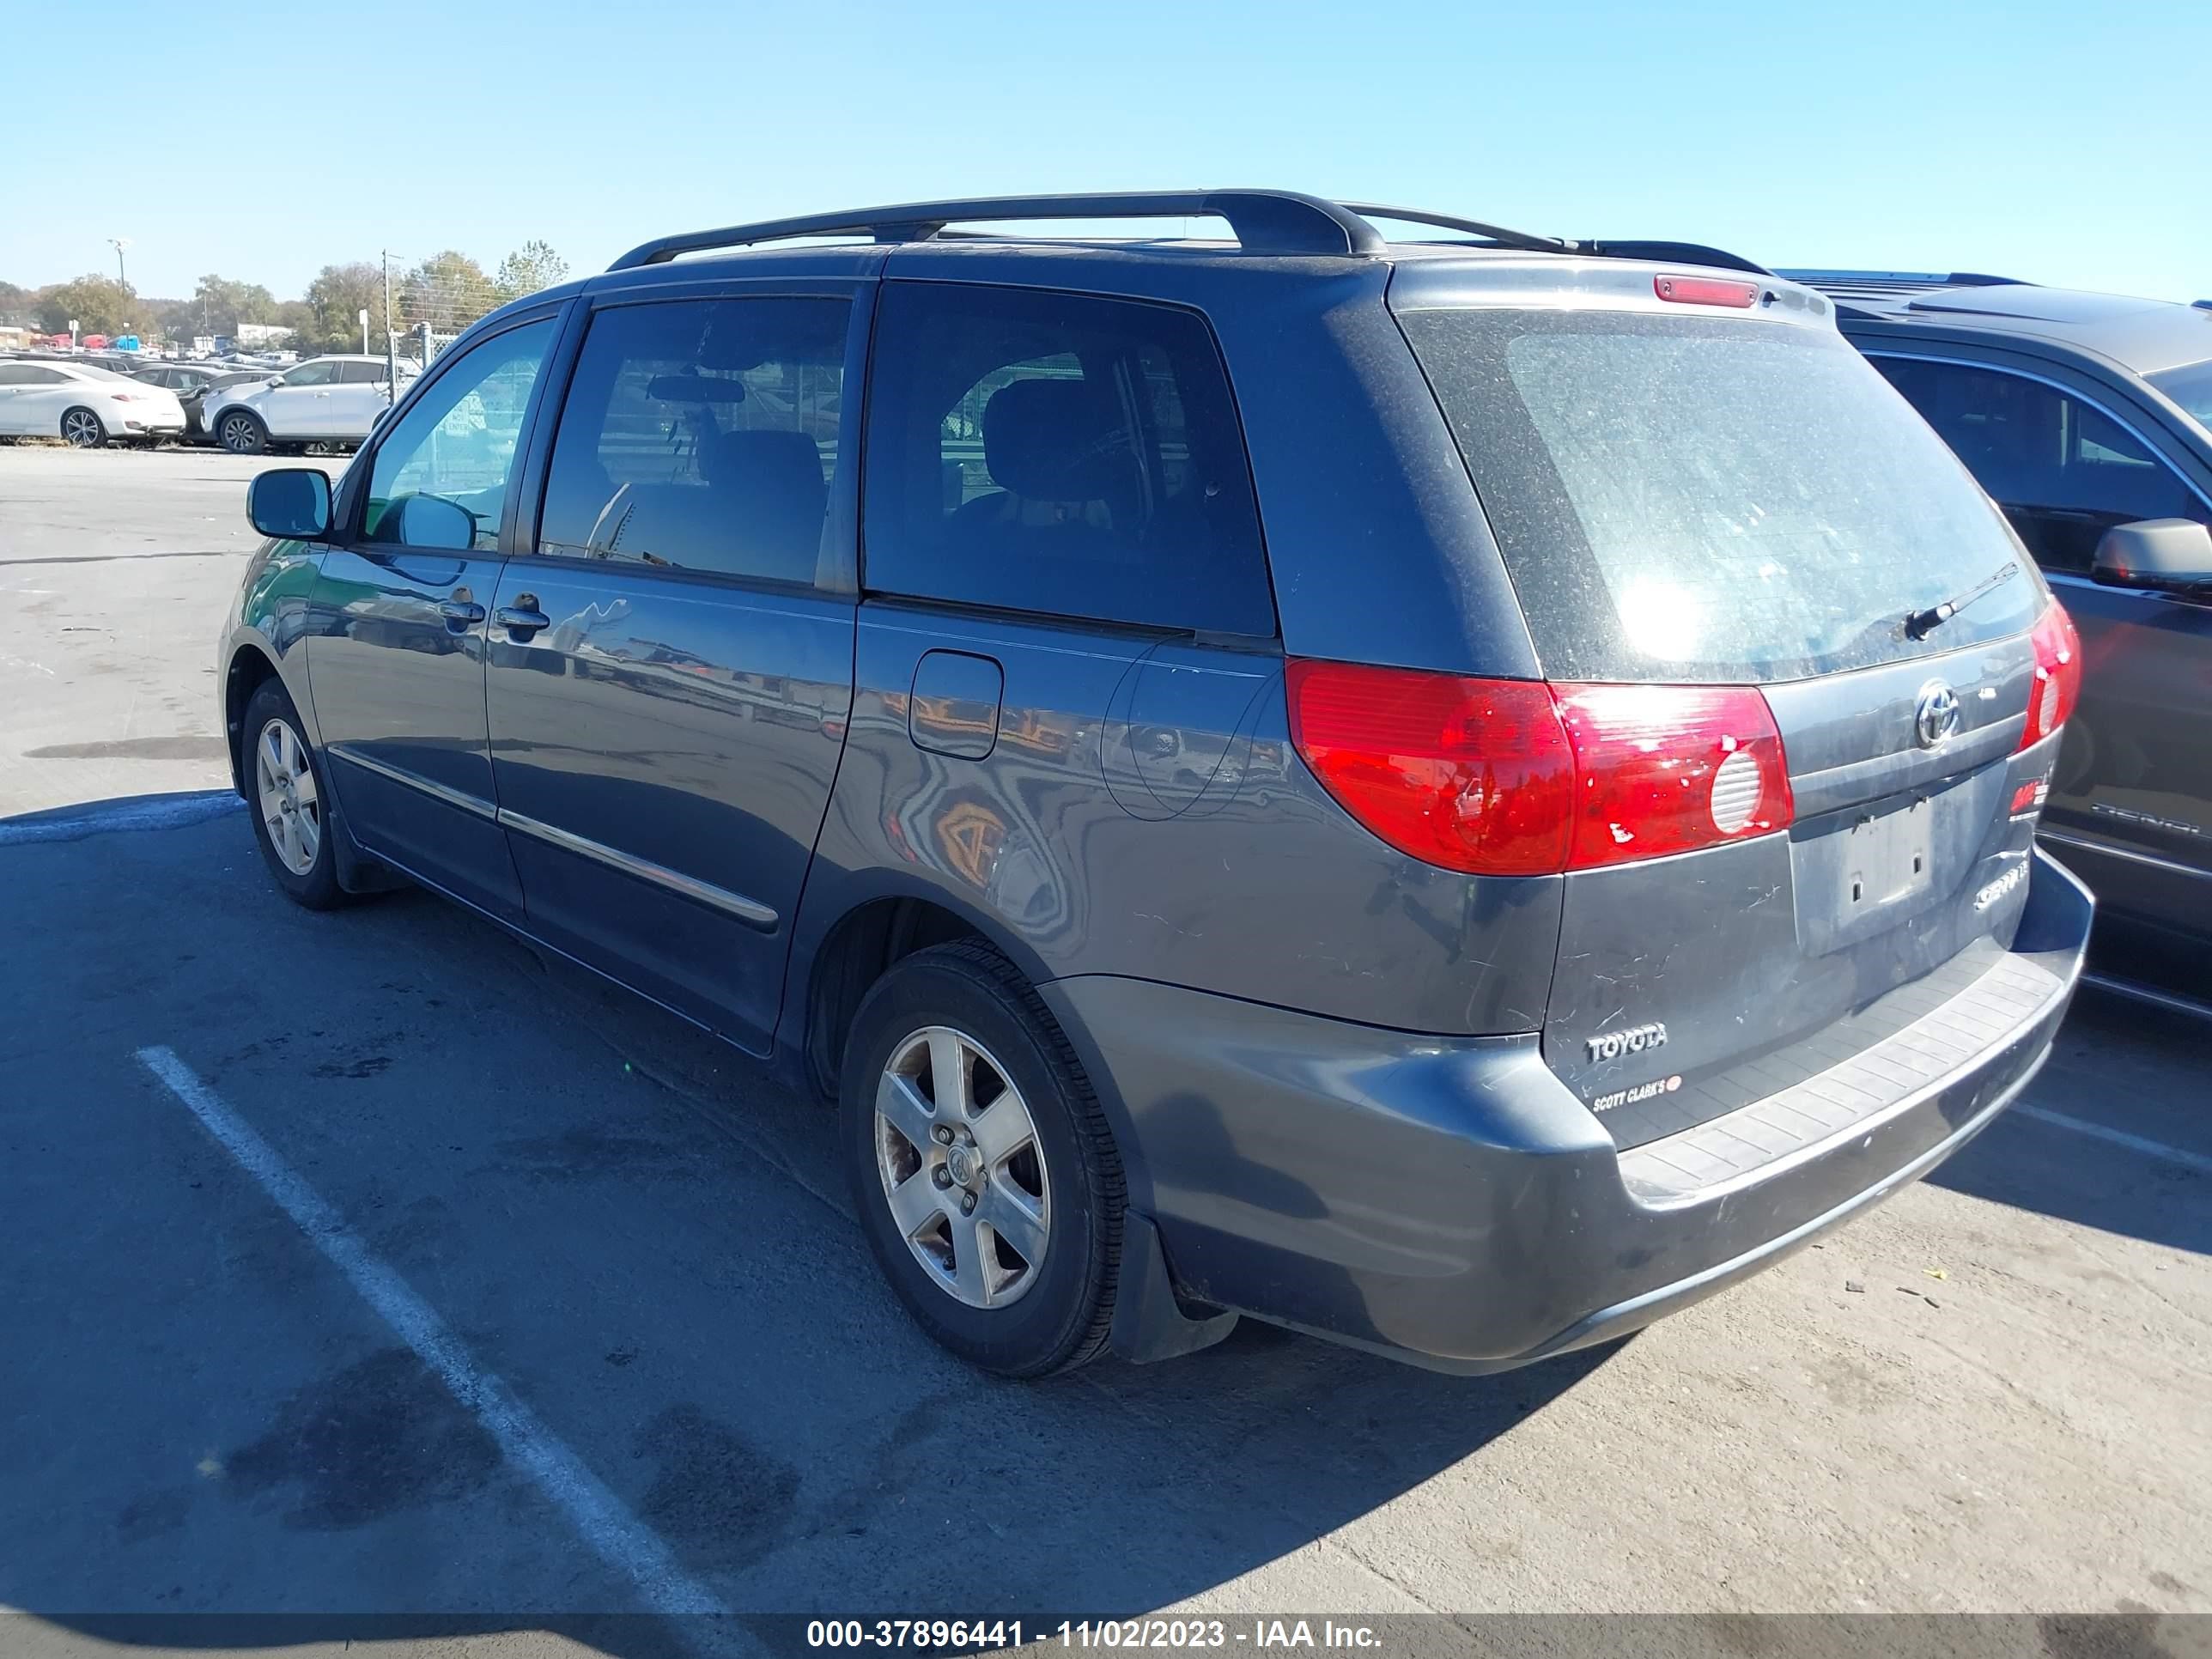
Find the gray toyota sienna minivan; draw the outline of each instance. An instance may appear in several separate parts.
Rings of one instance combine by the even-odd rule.
[[[836,1101],[848,1174],[871,1246],[915,1319],[955,1352],[1010,1376],[1201,1347],[1244,1314],[1452,1371],[1492,1371],[1625,1334],[1760,1267],[1933,1167],[2011,1101],[2045,1058],[2078,975],[2091,902],[2032,839],[2080,672],[2073,629],[2000,514],[1804,286],[1431,215],[1252,191],[915,204],[674,236],[478,322],[422,375],[337,483],[306,468],[263,473],[250,495],[260,550],[223,632],[218,669],[239,785],[276,882],[310,908],[412,879],[690,1018]],[[1223,240],[1055,239],[975,226],[1170,217],[1226,221]]]

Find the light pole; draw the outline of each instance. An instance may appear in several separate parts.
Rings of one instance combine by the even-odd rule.
[[[118,284],[127,289],[128,286],[125,266],[125,251],[131,243],[131,238],[112,237],[108,239],[117,252],[118,276]]]

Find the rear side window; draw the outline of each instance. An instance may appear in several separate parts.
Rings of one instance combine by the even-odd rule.
[[[593,318],[570,385],[551,459],[538,543],[541,553],[803,583],[815,580],[836,454],[849,303],[837,299],[769,297],[645,303],[605,307]]]
[[[346,362],[339,365],[338,381],[343,384],[380,384],[386,380],[386,365],[365,362]]]
[[[1885,355],[1871,360],[1954,450],[1989,493],[2012,513],[2025,538],[2045,568],[2086,574],[2093,567],[2094,545],[2103,530],[2117,524],[2169,516],[2212,520],[2212,514],[2164,460],[2103,411],[2049,385],[2007,372]]]
[[[1780,323],[1652,316],[1644,313],[1431,310],[1401,318],[1452,428],[1505,558],[1547,675],[1559,679],[1743,683],[1796,678],[1932,654],[2026,629],[2044,600],[2032,562],[1956,459],[1852,346],[1831,331]],[[2010,562],[2018,571],[1922,641],[1905,637],[1904,617],[1980,586]]]
[[[886,283],[876,329],[863,520],[868,586],[875,591],[1039,613],[1194,630],[1272,635],[1276,628],[1249,469],[1225,374],[1208,329],[1196,314],[1161,306],[1049,292],[952,284]]]

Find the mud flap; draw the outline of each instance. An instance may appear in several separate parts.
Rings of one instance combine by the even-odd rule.
[[[1156,1227],[1148,1218],[1131,1211],[1125,1216],[1120,1279],[1109,1346],[1115,1356],[1132,1364],[1148,1364],[1197,1352],[1221,1341],[1235,1328],[1239,1316],[1230,1311],[1194,1317],[1184,1310],[1176,1297]]]

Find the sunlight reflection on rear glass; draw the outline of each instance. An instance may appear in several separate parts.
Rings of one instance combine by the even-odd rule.
[[[1662,661],[1698,661],[1710,655],[1705,641],[1705,607],[1698,599],[1671,580],[1643,575],[1625,583],[1614,599],[1622,629],[1630,645],[1643,655]]]

